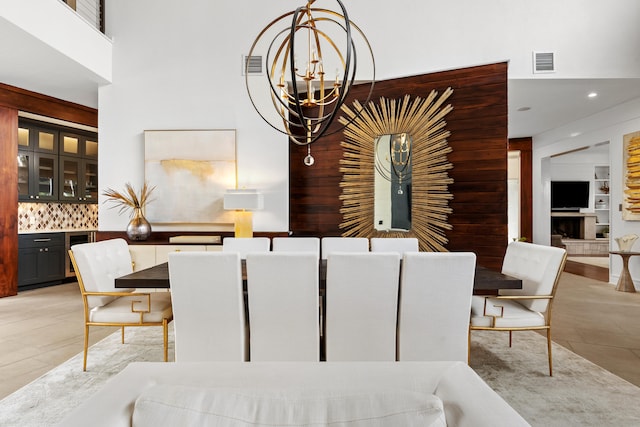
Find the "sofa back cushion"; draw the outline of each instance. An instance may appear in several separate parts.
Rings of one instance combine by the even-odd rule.
[[[421,426],[446,427],[442,401],[435,395],[397,389],[294,389],[205,388],[175,385],[155,385],[143,392],[136,401],[132,421],[133,427],[154,427],[160,425],[179,425],[183,427],[213,425],[220,427],[243,426],[275,426],[326,425],[350,427],[379,426]]]

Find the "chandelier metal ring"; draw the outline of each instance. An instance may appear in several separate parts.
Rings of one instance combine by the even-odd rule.
[[[262,119],[274,129],[288,136],[291,141],[298,145],[310,145],[322,136],[340,132],[345,124],[329,131],[346,99],[352,85],[362,82],[370,84],[369,93],[364,105],[368,103],[372,95],[375,78],[375,60],[370,43],[360,28],[350,20],[341,0],[335,0],[339,6],[339,11],[311,6],[317,0],[309,0],[306,5],[281,15],[261,30],[250,49],[248,57],[253,57],[264,51],[267,85],[259,85],[255,77],[245,71],[245,83],[251,103]],[[371,72],[371,78],[364,78],[358,73],[356,49],[364,47],[363,51],[369,53],[371,62],[367,70]],[[329,79],[325,70],[336,67],[335,80]]]

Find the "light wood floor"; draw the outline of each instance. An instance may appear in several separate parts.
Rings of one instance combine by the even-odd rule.
[[[640,387],[640,291],[635,293],[620,292],[615,290],[615,284],[608,284],[608,269],[586,264],[568,262],[557,291],[552,313],[552,340],[585,358],[634,384]]]
[[[22,292],[13,297],[0,298],[0,395],[0,399],[32,381],[56,366],[82,351],[83,321],[81,297],[76,282],[57,286]],[[640,387],[640,293],[630,293],[616,292],[613,285],[580,276],[573,274],[563,274],[553,311],[553,340]],[[92,328],[90,336],[91,345],[118,329],[106,328]],[[517,333],[513,343],[517,346]]]
[[[21,292],[16,296],[0,298],[0,399],[41,376],[45,373],[83,350],[83,307],[80,292],[76,282]],[[90,346],[118,329],[109,327],[92,327],[90,333]],[[83,369],[79,364],[78,369]]]

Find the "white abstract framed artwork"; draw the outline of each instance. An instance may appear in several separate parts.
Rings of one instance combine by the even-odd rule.
[[[236,130],[148,130],[144,132],[145,152],[145,178],[148,184],[155,187],[152,197],[153,201],[146,206],[145,217],[153,224],[229,224],[234,222],[233,211],[224,211],[223,206],[223,199],[225,191],[236,187]]]

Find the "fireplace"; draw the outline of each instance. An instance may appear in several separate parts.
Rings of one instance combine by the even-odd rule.
[[[595,213],[563,212],[552,212],[551,217],[551,234],[560,235],[564,238],[575,239],[584,239],[591,240],[595,239],[595,231],[596,217]]]

